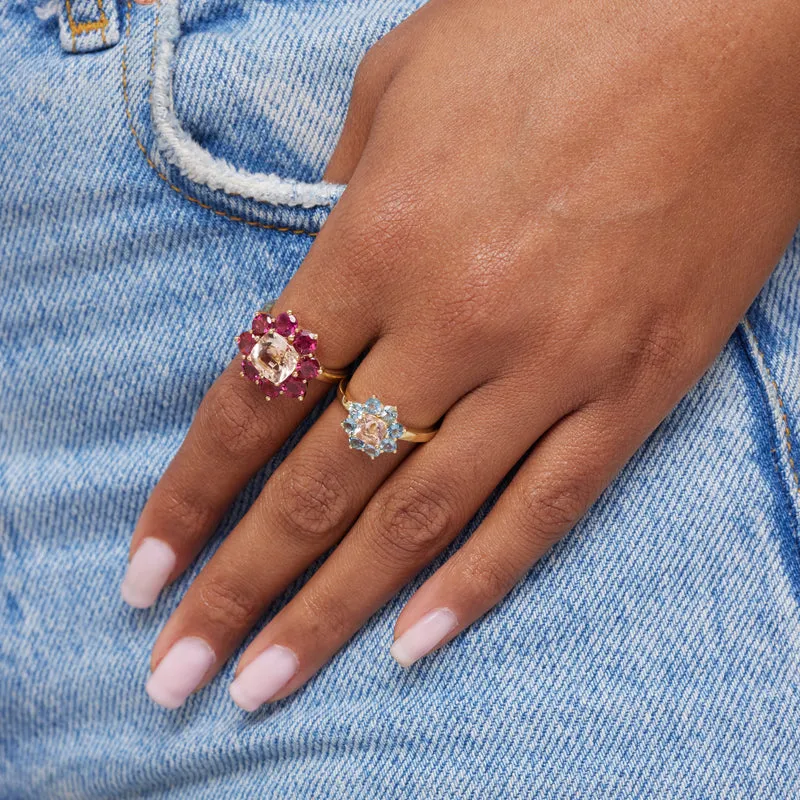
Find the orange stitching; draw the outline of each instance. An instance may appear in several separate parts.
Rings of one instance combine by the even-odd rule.
[[[102,0],[96,0],[99,14],[99,19],[94,21],[89,21],[77,23],[73,19],[70,0],[65,0],[67,21],[69,25],[72,41],[72,51],[74,52],[76,48],[76,37],[82,35],[98,30],[100,30],[103,43],[106,44],[106,37],[105,33],[108,23],[108,19],[105,14],[102,4]]]
[[[792,434],[788,422],[788,417],[785,410],[784,402],[781,395],[776,381],[769,367],[766,362],[766,359],[754,330],[746,316],[743,321],[745,326],[752,336],[754,341],[759,358],[767,376],[771,382],[776,395],[780,410],[783,423],[783,434],[788,454],[788,460],[795,485],[796,490],[800,493],[800,477],[792,453]]]
[[[102,0],[96,0],[98,8],[100,15],[100,19],[104,21],[104,24],[100,31],[102,43],[105,45],[107,44],[106,35],[107,19],[105,15],[102,3]]]
[[[123,44],[122,67],[122,86],[125,109],[129,130],[137,146],[144,156],[147,163],[161,180],[170,188],[186,200],[230,221],[243,223],[252,227],[314,237],[319,234],[309,231],[244,219],[214,208],[189,195],[171,182],[167,176],[163,174],[149,156],[135,129],[129,101],[127,74],[127,45],[131,32],[131,22],[132,0],[127,0],[125,38]],[[157,22],[154,31],[154,48],[150,64],[154,63],[155,43],[155,38],[157,30]]]

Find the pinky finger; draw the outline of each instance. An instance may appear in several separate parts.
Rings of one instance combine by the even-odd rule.
[[[464,546],[425,582],[402,611],[395,626],[395,640],[390,653],[403,666],[408,666],[452,639],[498,603],[545,553],[575,525],[645,438],[648,431],[635,432],[619,423],[619,412],[614,414],[606,409],[587,406],[562,419],[536,445],[490,513]]]

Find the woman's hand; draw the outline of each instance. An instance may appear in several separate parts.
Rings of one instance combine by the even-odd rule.
[[[769,274],[799,220],[800,168],[798,53],[800,8],[795,0],[767,0],[755,17],[744,1],[644,0],[617,3],[502,0],[433,0],[370,49],[357,74],[350,113],[326,177],[350,185],[277,304],[319,335],[319,359],[327,367],[344,367],[368,350],[349,383],[356,401],[376,395],[412,427],[443,423],[434,440],[373,459],[348,448],[342,405],[332,403],[267,482],[260,496],[190,588],[155,644],[148,690],[156,701],[173,708],[216,673],[278,595],[318,557],[336,546],[313,577],[258,635],[241,659],[231,694],[247,710],[291,693],[309,679],[381,606],[452,541],[510,469],[521,460],[519,471],[475,534],[416,593],[397,621],[393,655],[405,666],[453,637],[497,603],[547,550],[572,527],[641,443],[712,362]],[[240,377],[237,357],[204,398],[184,443],[155,489],[137,525],[124,595],[144,607],[195,558],[239,492],[329,388],[314,381],[304,404],[282,397],[268,404],[257,387]]]

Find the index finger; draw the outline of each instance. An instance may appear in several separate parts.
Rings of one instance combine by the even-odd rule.
[[[375,333],[375,318],[365,312],[351,317],[343,324],[317,283],[310,278],[307,264],[323,258],[336,265],[335,254],[344,248],[331,248],[332,233],[318,239],[303,265],[275,305],[279,309],[294,301],[304,311],[290,316],[283,329],[280,323],[288,312],[268,318],[265,329],[257,328],[255,317],[251,330],[238,339],[244,355],[237,356],[212,386],[201,403],[185,439],[145,505],[133,535],[128,568],[121,589],[123,599],[137,609],[151,606],[165,585],[176,578],[196,556],[248,480],[275,454],[286,439],[331,386],[313,378],[318,369],[340,370],[355,359]],[[291,398],[305,391],[305,403]],[[284,392],[277,396],[276,383]],[[276,398],[267,404],[264,396]]]

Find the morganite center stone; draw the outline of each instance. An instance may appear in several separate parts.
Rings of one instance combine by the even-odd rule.
[[[379,417],[369,413],[364,413],[357,422],[352,435],[366,445],[370,445],[379,449],[381,443],[387,432],[387,423]]]
[[[298,362],[298,353],[286,338],[272,331],[260,338],[251,351],[250,359],[261,375],[275,385],[280,384],[294,372]]]

